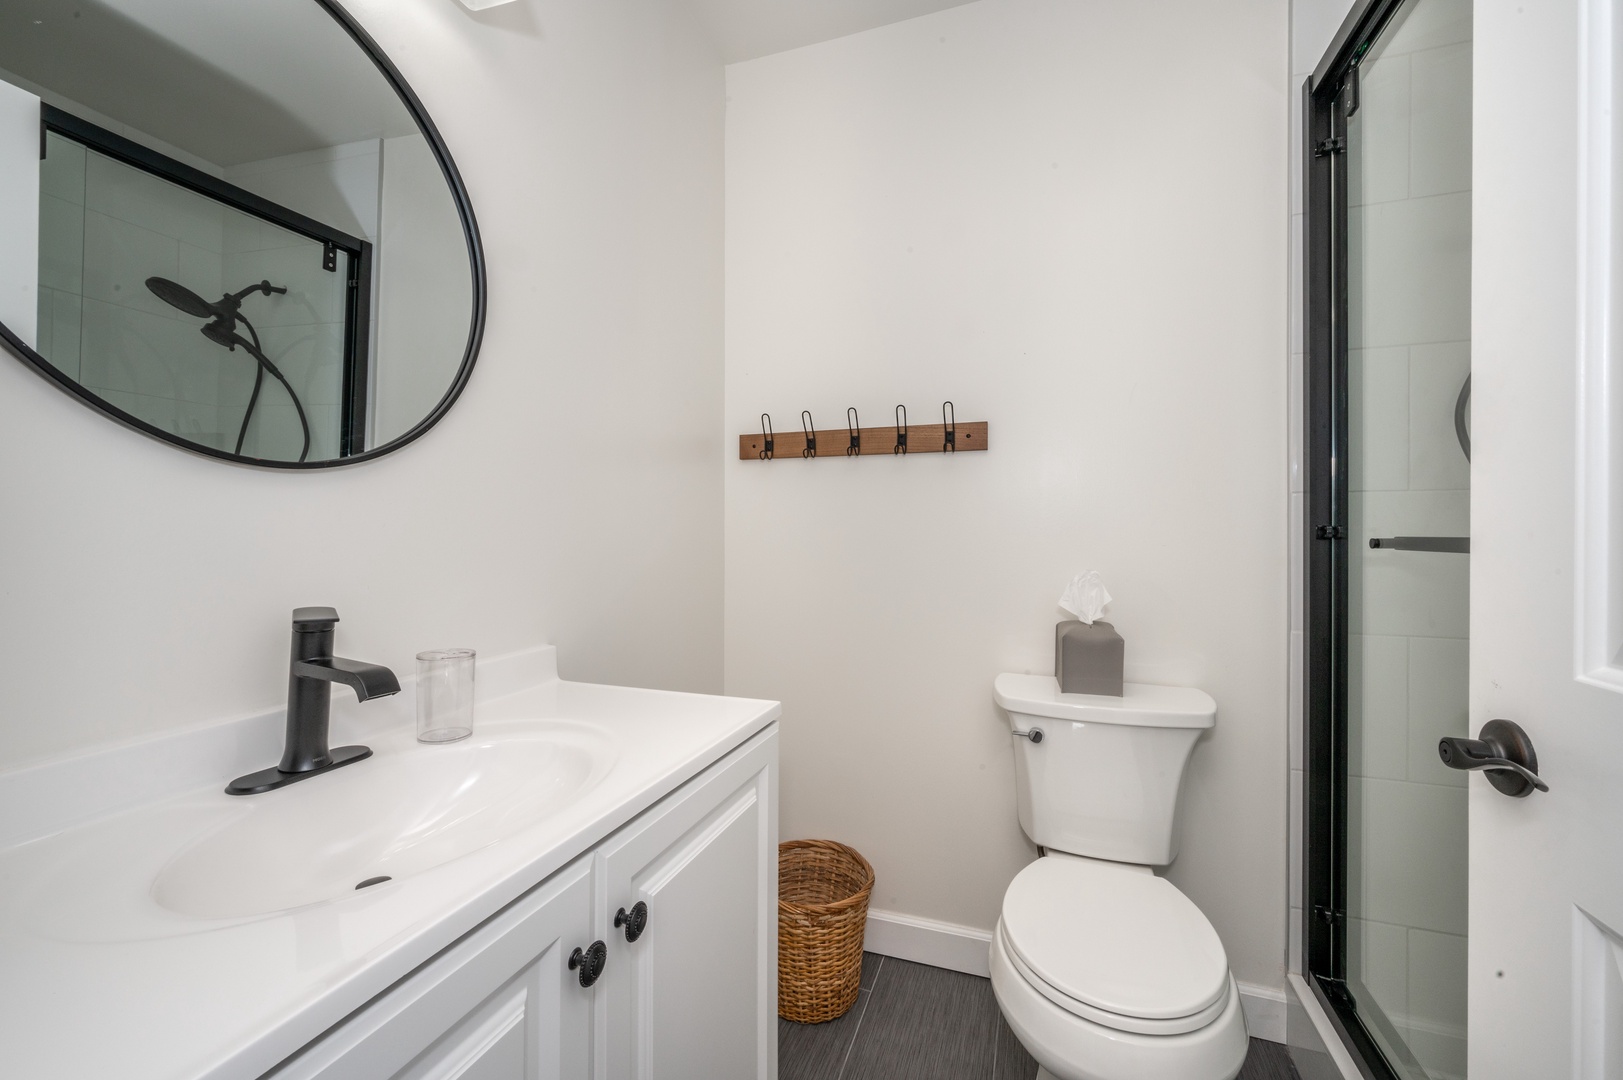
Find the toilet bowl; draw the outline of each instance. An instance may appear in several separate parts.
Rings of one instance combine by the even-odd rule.
[[[1176,809],[1185,764],[1198,737],[1215,723],[1215,703],[1199,690],[1127,684],[1122,698],[1063,694],[1047,676],[1002,675],[993,694],[1008,715],[1015,736],[1019,818],[1023,829],[1045,852],[1016,876],[1006,891],[989,958],[994,994],[1011,1029],[1048,1076],[1061,1080],[1233,1080],[1246,1057],[1248,1041],[1240,999],[1219,936],[1196,905],[1150,867],[1169,864],[1177,852]]]
[[[1054,853],[1030,865],[1010,884],[991,946],[990,963],[994,992],[1010,1028],[1049,1074],[1062,1080],[1231,1080],[1243,1064],[1248,1044],[1240,1000],[1216,933],[1196,906],[1167,881],[1139,868]]]

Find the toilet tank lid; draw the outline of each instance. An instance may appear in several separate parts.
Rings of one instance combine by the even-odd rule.
[[[1216,702],[1200,689],[1133,683],[1125,683],[1123,697],[1061,693],[1054,676],[1005,673],[997,676],[994,685],[994,698],[997,704],[1009,712],[1065,720],[1144,727],[1209,728],[1215,724]]]

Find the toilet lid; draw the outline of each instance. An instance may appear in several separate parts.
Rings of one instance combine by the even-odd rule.
[[[1018,874],[1005,894],[1002,913],[1005,940],[1022,964],[1059,993],[1102,1011],[1128,1017],[1160,1020],[1186,1017],[1211,1007],[1222,998],[1228,986],[1227,956],[1215,931],[1198,907],[1166,880],[1128,867],[1072,857],[1050,856],[1035,861]]]

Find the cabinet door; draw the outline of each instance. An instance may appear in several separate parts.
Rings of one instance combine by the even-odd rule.
[[[271,1073],[275,1080],[451,1080],[585,1080],[590,1074],[593,989],[583,988],[567,962],[575,949],[591,945],[592,861],[587,856],[557,874]]]
[[[776,999],[777,733],[774,725],[609,839],[599,850],[601,891],[595,930],[611,946],[599,1009],[608,1080],[772,1080],[777,1076]],[[617,910],[647,904],[647,925],[635,943],[612,924]]]

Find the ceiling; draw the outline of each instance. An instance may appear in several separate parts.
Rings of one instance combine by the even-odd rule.
[[[0,67],[27,88],[71,109],[78,104],[221,167],[371,138],[406,134],[417,130],[398,99],[364,55],[328,15],[307,0],[0,0]],[[957,6],[972,0],[682,0],[698,13],[729,64],[817,43]]]
[[[747,60],[829,40],[962,5],[974,0],[687,0],[708,25],[727,63]]]
[[[366,139],[413,133],[416,129],[407,111],[373,64],[330,15],[308,0],[0,0],[0,67],[38,88],[42,97],[76,103],[222,167]]]

